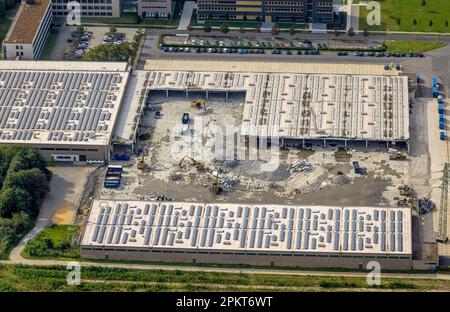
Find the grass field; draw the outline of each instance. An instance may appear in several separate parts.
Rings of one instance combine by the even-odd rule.
[[[450,0],[426,0],[424,6],[422,6],[422,0],[380,0],[382,14],[381,15],[382,25],[376,26],[368,26],[366,17],[368,12],[366,8],[360,8],[360,30],[366,27],[370,30],[408,31],[429,32],[450,32],[450,28],[447,23],[450,23]]]
[[[57,258],[60,259],[78,259],[80,255],[78,246],[73,246],[72,243],[73,236],[80,231],[79,226],[71,225],[54,225],[44,230],[32,241],[27,244],[23,252],[23,256],[28,258],[37,259]]]
[[[0,20],[0,43],[3,41],[7,33],[12,22],[19,7],[19,5],[18,4],[15,8],[8,11],[5,14]],[[2,53],[0,49],[0,60],[2,57]]]
[[[444,47],[447,45],[443,42],[438,42],[416,41],[409,41],[393,40],[389,40],[384,42],[384,44],[389,52],[405,53],[412,52],[425,52]]]
[[[365,278],[345,277],[291,276],[220,273],[171,271],[151,270],[134,270],[114,268],[86,267],[81,269],[81,286],[69,286],[65,283],[68,272],[64,266],[39,267],[20,265],[0,265],[0,291],[154,291],[214,291],[218,290],[225,291],[259,291],[263,290],[280,291],[328,291],[357,290],[392,290],[425,291],[437,290],[450,291],[450,282],[427,279],[382,279],[382,286],[368,286]]]

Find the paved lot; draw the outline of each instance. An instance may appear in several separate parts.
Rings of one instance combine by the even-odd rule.
[[[52,52],[48,60],[64,60],[64,54],[71,44],[67,42],[67,39],[70,38],[72,32],[76,30],[75,26],[64,25],[60,29],[56,43]],[[91,31],[93,34],[89,43],[89,47],[91,48],[96,46],[102,44],[105,33],[109,32],[109,27],[100,27],[88,26],[90,27],[85,27],[87,31]],[[137,30],[136,28],[117,28],[117,31],[126,34],[125,40],[132,40],[134,35]]]

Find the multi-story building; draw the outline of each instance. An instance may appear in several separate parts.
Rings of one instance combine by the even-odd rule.
[[[34,60],[39,58],[45,44],[52,22],[52,9],[50,0],[28,0],[22,3],[2,44],[3,59],[8,60],[20,59],[29,60]]]
[[[139,16],[146,18],[156,18],[154,17],[167,18],[173,16],[173,12],[175,7],[175,1],[171,0],[139,0],[138,3],[138,12]]]
[[[333,22],[333,0],[197,0],[198,9],[197,12],[199,20],[205,20],[209,19],[220,20],[243,20],[267,22],[289,22],[304,23],[308,22],[329,24]]]
[[[121,0],[77,0],[80,4],[80,12],[82,17],[120,17],[121,13]],[[54,16],[67,16],[72,9],[70,6],[68,8],[68,3],[74,0],[52,0],[52,4],[53,12]]]

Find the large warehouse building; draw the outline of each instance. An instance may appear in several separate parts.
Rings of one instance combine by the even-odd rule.
[[[234,263],[238,264],[321,267],[364,268],[369,261],[378,261],[383,269],[411,269],[412,264],[411,229],[411,208],[297,206],[199,203],[175,202],[111,201],[100,200],[94,202],[81,244],[81,255],[85,258],[127,260],[141,260],[165,262],[214,263]]]
[[[0,66],[0,144],[23,144],[33,147],[38,148],[46,159],[58,161],[74,161],[109,160],[112,133],[121,104],[129,73],[126,63],[63,62],[1,61]]]
[[[386,70],[383,65],[296,63],[281,63],[251,62],[174,61],[148,60],[145,68],[151,73],[144,88],[150,91],[155,90],[166,91],[168,96],[171,91],[185,91],[186,95],[202,93],[207,97],[210,92],[222,92],[225,96],[232,92],[246,92],[241,130],[241,135],[263,138],[279,137],[283,144],[297,145],[310,141],[340,140],[346,144],[350,141],[375,142],[398,143],[407,142],[409,138],[409,112],[408,77],[393,68]]]

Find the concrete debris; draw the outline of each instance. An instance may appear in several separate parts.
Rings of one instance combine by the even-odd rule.
[[[436,210],[436,206],[434,202],[433,203],[430,199],[424,198],[418,200],[419,209],[419,213],[423,215],[434,211]]]
[[[235,185],[239,182],[239,179],[237,177],[233,176],[226,176],[222,178],[222,186],[225,187],[230,188]]]
[[[315,168],[312,164],[304,160],[300,160],[296,161],[290,165],[289,170],[290,173],[293,174],[301,172],[310,172],[314,170]]]

